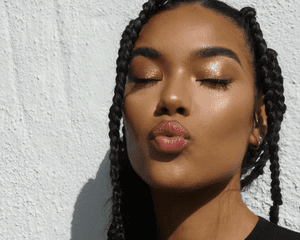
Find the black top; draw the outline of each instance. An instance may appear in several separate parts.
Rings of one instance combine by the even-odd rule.
[[[300,240],[300,233],[287,229],[270,222],[263,218],[259,216],[259,220],[257,224],[253,230],[248,236],[245,240]]]

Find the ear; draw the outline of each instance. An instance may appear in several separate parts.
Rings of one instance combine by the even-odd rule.
[[[254,115],[252,131],[249,140],[249,145],[256,147],[257,146],[262,143],[263,140],[267,133],[267,116],[265,110],[264,98],[265,96],[263,95],[261,95],[257,97],[257,101],[255,107],[255,111]],[[258,122],[256,121],[257,119],[258,121]]]

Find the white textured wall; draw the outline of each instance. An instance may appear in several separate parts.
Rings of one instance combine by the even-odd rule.
[[[130,18],[135,18],[139,12],[144,0],[46,0],[0,0],[0,7],[0,189],[0,239],[62,239],[83,240],[106,239],[104,229],[107,225],[109,204],[103,207],[111,192],[108,175],[109,167],[108,155],[109,151],[108,122],[107,116],[112,99],[115,80],[115,63],[121,35]],[[300,54],[300,5],[298,0],[224,0],[240,9],[245,6],[255,7],[258,13],[258,18],[268,45],[279,53],[279,62],[283,72],[287,110],[282,128],[280,146],[281,174],[280,178],[284,203],[280,209],[280,225],[300,232],[300,160],[297,151],[300,147],[300,131],[298,125],[300,121],[300,75],[299,70]],[[255,214],[268,218],[270,203],[270,175],[267,164],[265,173],[243,197],[246,203]]]

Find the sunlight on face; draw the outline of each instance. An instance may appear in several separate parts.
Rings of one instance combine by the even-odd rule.
[[[154,188],[169,189],[173,191],[199,188],[215,182],[230,178],[240,170],[243,158],[251,136],[252,124],[251,120],[254,103],[254,82],[251,65],[248,57],[247,46],[240,29],[231,23],[228,19],[198,5],[190,5],[163,12],[152,17],[140,33],[133,50],[133,58],[130,63],[130,72],[125,90],[124,109],[124,120],[126,133],[128,156],[135,171],[147,184]],[[149,140],[149,134],[151,129],[164,120],[175,120],[187,129],[190,135],[188,145],[183,151],[173,154],[158,151]]]

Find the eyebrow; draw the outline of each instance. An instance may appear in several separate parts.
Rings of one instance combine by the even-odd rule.
[[[192,56],[193,56],[200,59],[213,57],[218,56],[222,56],[230,58],[236,61],[242,68],[244,71],[244,69],[240,60],[237,54],[233,51],[227,48],[219,47],[210,47],[208,48],[202,48],[198,50],[196,50],[192,52]],[[134,57],[138,56],[142,56],[151,59],[157,60],[163,58],[163,55],[158,51],[153,48],[149,47],[142,47],[135,49],[131,54],[130,62]]]

